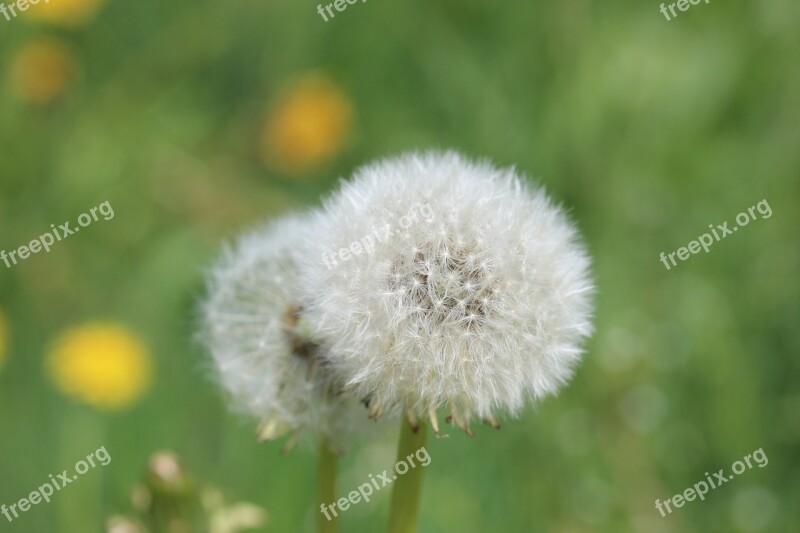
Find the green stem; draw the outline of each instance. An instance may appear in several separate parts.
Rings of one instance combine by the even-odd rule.
[[[105,469],[99,463],[84,474],[74,478],[77,474],[74,465],[99,448],[105,445],[105,422],[98,413],[88,407],[69,404],[62,414],[61,420],[58,466],[63,469],[67,469],[69,477],[74,479],[74,483],[69,489],[59,493],[56,502],[56,511],[61,531],[91,531],[104,520],[103,513],[103,485],[102,480]],[[113,449],[107,450],[112,457],[116,453]]]
[[[417,463],[414,468],[409,468],[405,474],[399,475],[394,483],[391,501],[389,528],[389,533],[414,533],[416,529],[420,491],[424,468]],[[424,446],[426,438],[426,425],[420,423],[416,432],[404,416],[401,420],[401,430],[396,462],[407,461],[407,457],[411,455]]]
[[[319,498],[320,503],[326,506],[332,504],[336,501],[336,483],[338,458],[331,448],[330,444],[327,439],[323,439],[321,444],[318,468],[318,476]],[[318,533],[338,533],[338,518],[328,509],[326,509],[330,521],[320,509],[318,520]]]

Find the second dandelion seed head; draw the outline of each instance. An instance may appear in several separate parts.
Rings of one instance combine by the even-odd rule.
[[[259,418],[259,438],[269,441],[290,433],[289,447],[303,435],[318,434],[329,440],[335,448],[344,449],[351,435],[359,424],[355,413],[363,414],[363,410],[355,401],[340,394],[340,387],[320,352],[321,347],[309,338],[309,328],[302,315],[297,265],[309,230],[306,217],[297,215],[287,217],[243,236],[224,256],[213,271],[209,282],[209,294],[203,306],[203,340],[210,350],[218,378],[236,410]]]

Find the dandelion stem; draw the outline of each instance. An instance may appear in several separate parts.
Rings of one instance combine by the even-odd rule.
[[[71,466],[104,443],[106,436],[105,422],[98,413],[86,407],[74,405],[69,407],[62,413],[58,461],[62,468],[70,467],[69,477],[75,482],[74,488],[59,495],[56,505],[57,518],[64,531],[91,531],[102,518],[103,482],[102,484],[103,468],[92,468],[79,477]]]
[[[423,472],[422,466],[418,464],[413,468],[409,468],[405,474],[399,475],[394,483],[391,501],[389,528],[389,533],[414,533],[417,528],[417,519]],[[412,455],[424,446],[426,438],[426,425],[420,421],[416,429],[403,417],[401,421],[401,429],[396,462],[407,461],[407,456]]]
[[[320,451],[318,469],[318,477],[319,499],[322,505],[328,505],[336,502],[336,483],[338,458],[327,439],[323,439],[320,447]],[[329,513],[330,521],[321,510],[318,519],[318,533],[338,533],[339,530],[337,517],[333,514]]]

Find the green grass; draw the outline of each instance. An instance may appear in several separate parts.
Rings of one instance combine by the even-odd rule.
[[[311,2],[108,1],[93,25],[71,30],[0,18],[0,249],[11,250],[106,199],[117,215],[8,270],[0,262],[0,307],[8,317],[12,344],[0,380],[0,503],[11,503],[104,444],[114,460],[8,525],[0,516],[0,531],[98,531],[106,516],[130,511],[130,493],[152,451],[169,448],[180,455],[194,475],[224,489],[231,498],[262,503],[271,516],[267,531],[312,531],[318,514],[313,447],[280,455],[280,444],[257,444],[252,423],[228,414],[194,338],[195,305],[203,291],[203,274],[225,241],[258,221],[294,207],[314,205],[355,167],[373,158],[417,148],[454,148],[521,169],[569,207],[593,254],[598,287],[596,331],[574,381],[556,398],[548,399],[496,431],[483,426],[472,439],[451,428],[449,439],[431,440],[420,513],[421,533],[503,531],[681,531],[790,531],[798,521],[800,375],[798,205],[800,90],[798,11],[791,1],[704,3],[667,23],[655,2],[631,4],[583,1],[491,4],[469,0],[366,2],[324,23]],[[42,362],[48,341],[63,328],[96,318],[120,320],[136,330],[153,350],[156,384],[135,408],[116,415],[97,414],[58,395],[43,377]],[[319,68],[340,84],[354,105],[354,129],[340,154],[299,179],[266,170],[258,155],[259,133],[272,100],[292,76]],[[20,102],[5,82],[14,55],[24,44],[44,35],[68,42],[81,68],[79,78],[58,103],[41,108]],[[769,456],[769,466],[752,470],[662,519],[653,506],[760,447]],[[766,198],[774,212],[667,272],[658,258]],[[340,466],[343,492],[393,463],[395,433],[357,445]],[[381,531],[388,520],[389,490],[343,513],[342,531]]]

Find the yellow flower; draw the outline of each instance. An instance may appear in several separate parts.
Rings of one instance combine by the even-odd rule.
[[[10,84],[20,99],[37,104],[48,104],[60,96],[69,82],[73,79],[76,68],[75,60],[69,51],[59,42],[50,40],[40,40],[28,45],[18,53],[11,64],[10,75]]]
[[[47,365],[50,376],[59,390],[99,409],[113,410],[126,407],[139,398],[148,387],[151,377],[151,363],[146,349],[136,336],[123,326],[111,323],[91,323],[64,332],[57,337],[48,356]]]
[[[7,323],[4,314],[0,310],[0,370],[4,365],[6,355],[7,343],[8,339],[7,328]]]
[[[337,152],[341,148],[350,126],[351,116],[351,106],[348,100],[335,84],[326,78],[315,75],[308,75],[293,84],[289,89],[278,101],[264,128],[262,140],[262,153],[268,165],[282,171],[290,173],[299,173],[310,169]]]
[[[65,26],[80,26],[92,20],[101,6],[103,0],[51,0],[47,3],[42,1],[37,5],[28,10],[28,15],[33,19]]]

